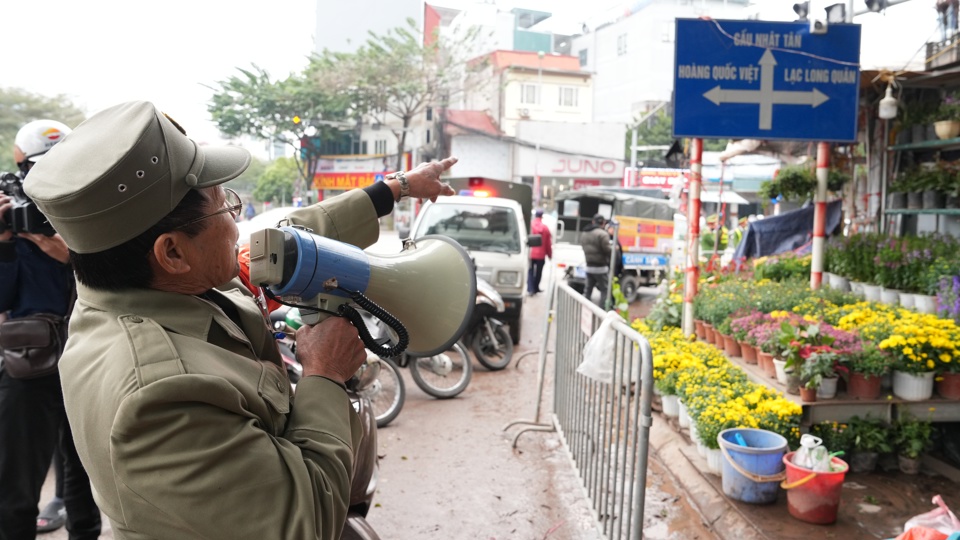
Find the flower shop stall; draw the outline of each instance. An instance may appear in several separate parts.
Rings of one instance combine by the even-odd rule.
[[[960,246],[954,240],[930,238],[901,240],[897,247],[899,258],[883,251],[894,249],[875,238],[856,237],[846,246],[832,245],[827,250],[825,267],[841,275],[858,276],[857,265],[869,260],[874,275],[888,275],[882,279],[910,281],[903,290],[936,291],[933,314],[868,299],[849,290],[827,287],[811,291],[808,282],[812,258],[790,255],[757,259],[748,271],[737,274],[720,271],[703,277],[694,304],[696,339],[692,341],[679,330],[680,283],[674,282],[644,321],[636,321],[633,326],[653,339],[657,385],[663,395],[681,399],[693,433],[704,443],[721,428],[761,426],[787,437],[793,447],[800,431],[812,431],[827,423],[853,427],[848,435],[859,429],[865,435],[856,437],[860,453],[878,445],[876,433],[886,433],[885,439],[909,460],[924,452],[918,433],[939,423],[960,421],[960,287],[960,261]],[[758,411],[766,410],[773,399],[783,425],[771,425]],[[927,277],[907,279],[919,265],[925,267]],[[864,246],[873,240],[871,254]]]

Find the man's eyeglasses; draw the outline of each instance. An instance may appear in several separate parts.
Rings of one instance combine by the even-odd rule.
[[[223,208],[215,212],[189,221],[174,228],[180,229],[214,216],[229,212],[232,216],[234,220],[239,216],[243,205],[241,198],[235,191],[229,188],[224,188],[224,199]]]

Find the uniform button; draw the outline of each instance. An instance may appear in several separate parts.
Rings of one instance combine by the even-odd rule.
[[[134,323],[140,323],[144,320],[138,316],[131,316],[129,320]]]
[[[282,388],[282,383],[279,381],[278,380],[276,384],[278,389],[278,390],[282,391],[283,387]]]

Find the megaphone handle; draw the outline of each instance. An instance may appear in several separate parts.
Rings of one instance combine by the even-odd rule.
[[[380,344],[372,336],[366,326],[360,314],[351,306],[343,304],[338,308],[338,312],[352,323],[357,329],[360,337],[366,347],[382,358],[391,358],[400,355],[406,348],[409,342],[409,336],[402,324],[397,319],[368,299],[361,296],[369,304],[361,306],[393,329],[398,334],[398,341],[396,345],[389,347]]]

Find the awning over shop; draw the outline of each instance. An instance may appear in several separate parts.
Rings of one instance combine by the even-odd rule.
[[[701,192],[701,202],[712,203],[722,202],[728,204],[732,204],[745,205],[750,202],[737,193],[731,190],[724,190],[722,195],[719,190],[705,190]]]

